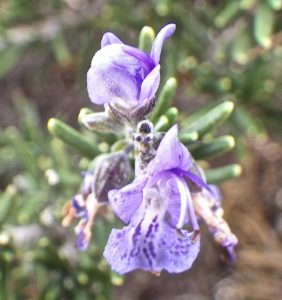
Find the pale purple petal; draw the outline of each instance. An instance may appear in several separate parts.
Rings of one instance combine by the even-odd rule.
[[[199,252],[200,244],[200,240],[193,241],[194,232],[189,233],[183,230],[177,231],[166,224],[162,223],[160,228],[158,223],[154,223],[152,219],[152,223],[148,227],[142,226],[142,222],[136,227],[132,227],[128,226],[121,230],[113,229],[110,236],[104,252],[104,256],[114,271],[124,274],[136,269],[141,269],[153,272],[158,272],[165,270],[171,273],[178,273],[186,271],[191,267]]]
[[[77,231],[76,236],[76,244],[77,248],[81,251],[85,251],[88,247],[88,241],[85,240],[84,228],[82,226],[81,230]]]
[[[153,108],[153,100],[160,82],[159,65],[158,67],[161,49],[164,41],[175,31],[175,24],[169,24],[162,29],[157,36],[153,44],[150,56],[139,49],[123,44],[121,40],[113,34],[109,32],[105,33],[101,42],[101,48],[94,56],[92,60],[91,66],[87,74],[87,88],[90,99],[93,103],[100,104],[105,104],[110,103],[115,105],[118,110],[124,110],[128,113],[133,110],[137,114],[145,115]]]
[[[102,48],[108,45],[115,44],[123,44],[121,40],[116,36],[112,33],[110,32],[106,32],[103,36],[101,42],[101,48]]]
[[[164,223],[164,233],[162,237],[163,256],[159,263],[159,267],[171,273],[178,273],[183,272],[190,269],[200,250],[200,238],[194,240],[194,232],[189,232],[185,230],[179,230],[177,231],[168,226],[167,223]]]
[[[92,60],[91,67],[87,74],[87,83],[88,93],[91,101],[97,104],[104,104],[110,102],[119,104],[128,108],[137,106],[142,83],[144,79],[152,70],[152,63],[150,58],[143,52],[135,48],[121,44],[113,44],[104,47],[95,54]]]
[[[151,52],[150,56],[157,66],[158,63],[159,65],[161,50],[162,52],[162,47],[165,40],[173,34],[176,28],[176,25],[174,24],[169,24],[164,27],[161,30],[157,35],[152,46]]]
[[[199,240],[193,241],[194,234],[183,230],[177,230],[173,228],[164,220],[163,209],[157,210],[156,208],[157,204],[152,201],[150,205],[145,208],[141,206],[129,225],[119,230],[113,228],[104,252],[104,256],[113,269],[120,274],[124,274],[135,269],[142,269],[147,271],[158,272],[165,270],[171,273],[179,273],[189,269],[197,256],[199,251]],[[143,214],[139,211],[143,209]]]
[[[75,217],[80,218],[85,218],[87,217],[87,213],[84,200],[79,195],[77,196],[72,198],[71,201],[71,205],[73,208],[75,212]]]
[[[147,102],[153,98],[154,98],[156,92],[159,86],[160,80],[160,65],[157,65],[146,77],[142,83],[141,88],[140,94],[139,96],[139,100],[142,101],[143,105],[145,105],[147,99]]]
[[[113,211],[123,222],[128,223],[131,219],[140,205],[142,201],[143,193],[143,189],[146,183],[147,179],[142,177],[136,179],[130,184],[126,186],[119,190],[111,190],[108,194],[109,202]]]
[[[89,213],[85,210],[79,217],[80,217],[80,220],[78,224],[75,228],[76,238],[76,246],[77,246],[79,250],[83,251],[87,249],[89,242],[89,240],[85,238],[85,230],[86,226],[89,221],[88,214]]]
[[[175,124],[166,134],[162,140],[159,146],[155,157],[148,165],[147,170],[148,174],[153,175],[166,170],[175,169],[173,168],[184,170],[188,170],[191,163],[192,158],[185,146],[180,143],[177,137],[178,133],[178,128]]]
[[[188,270],[198,255],[200,243],[199,239],[193,242],[194,233],[181,230],[172,229],[166,222],[158,222],[157,218],[149,220],[152,222],[147,224],[146,220],[141,220],[139,224],[134,227],[130,225],[119,230],[113,228],[104,252],[104,256],[114,271],[124,274],[136,269],[141,269],[153,272],[158,272],[165,270],[171,273],[179,273]]]

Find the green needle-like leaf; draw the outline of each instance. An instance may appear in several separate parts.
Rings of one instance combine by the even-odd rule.
[[[188,133],[181,133],[179,136],[179,140],[186,145],[188,145],[194,142],[198,139],[199,136],[197,132],[192,132]]]
[[[231,136],[221,136],[223,137],[216,138],[212,141],[208,143],[201,143],[203,144],[193,146],[189,149],[192,155],[195,159],[202,159],[206,158],[220,155],[232,149],[235,145],[235,141],[233,137]]]
[[[278,11],[282,9],[282,1],[280,0],[270,0],[268,1],[270,5],[272,8],[273,9]]]
[[[155,126],[155,131],[157,131],[155,132],[166,131],[168,127],[169,129],[169,120],[167,116],[163,115],[164,116],[161,116]]]
[[[226,101],[212,109],[208,112],[200,117],[199,119],[195,121],[187,127],[185,131],[192,132],[196,132],[198,133],[200,137],[207,133],[208,132],[212,131],[213,129],[221,124],[229,117],[232,112],[234,108],[234,103],[230,101]]]
[[[236,164],[231,164],[233,165],[229,165],[222,167],[205,171],[206,178],[208,183],[212,184],[213,183],[218,183],[227,180],[235,178],[241,175],[242,171],[242,169],[240,165]]]
[[[4,222],[11,212],[11,208],[12,209],[15,197],[16,191],[15,187],[13,185],[9,185],[1,196],[0,209],[0,226]]]
[[[96,146],[92,144],[78,131],[61,121],[57,119],[53,118],[51,118],[48,122],[48,129],[50,133],[54,136],[59,138],[68,145],[77,150],[82,154],[90,158],[94,158],[96,155],[100,153],[100,152]]]
[[[258,6],[257,11],[256,9],[254,28],[254,35],[257,41],[262,47],[267,48],[271,47],[272,42],[271,37],[273,29],[274,21],[274,12],[272,8],[268,5],[267,1],[261,1]]]
[[[17,159],[18,159],[25,170],[26,170],[36,178],[38,175],[38,170],[35,163],[34,158],[34,152],[32,148],[33,147],[28,147],[31,146],[27,144],[20,133],[17,128],[13,127],[7,127],[5,131],[8,141],[16,155]]]
[[[150,53],[154,39],[155,39],[155,34],[154,29],[148,26],[144,26],[141,31],[139,37],[139,43],[138,47],[145,52]]]
[[[161,116],[155,126],[155,130],[160,132],[161,131],[166,131],[174,124],[176,119],[178,115],[178,109],[174,107],[170,107],[172,108],[169,108],[165,114],[166,115]]]
[[[245,134],[253,136],[256,136],[261,133],[265,131],[261,124],[242,106],[237,106],[233,113],[231,117],[232,121],[237,133]]]
[[[170,108],[169,108],[165,114],[169,120],[170,124],[172,125],[175,121],[177,117],[179,112],[177,108],[176,107],[172,107]]]
[[[240,10],[240,1],[231,1],[233,2],[228,2],[228,3],[219,13],[216,17],[215,20],[215,24],[218,28],[222,28],[226,26],[235,16]]]
[[[165,84],[161,91],[159,96],[156,102],[156,105],[152,113],[150,118],[153,123],[155,124],[162,115],[168,110],[171,105],[172,100],[176,91],[177,86],[177,82],[175,78],[171,77],[173,78],[168,79]]]

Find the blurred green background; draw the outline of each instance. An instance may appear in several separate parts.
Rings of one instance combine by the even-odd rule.
[[[236,300],[247,299],[281,299],[282,257],[282,146],[282,0],[232,0],[228,1],[204,0],[187,1],[159,0],[145,1],[67,0],[0,0],[0,252],[0,300],[31,299],[100,299],[196,299]],[[86,87],[86,75],[92,56],[99,48],[102,35],[107,31],[115,33],[125,43],[137,46],[139,33],[144,25],[152,26],[157,32],[165,24],[175,22],[178,30],[166,44],[162,56],[162,85],[172,75],[178,80],[178,87],[173,104],[181,111],[178,121],[183,125],[225,100],[232,100],[237,108],[219,133],[231,133],[237,139],[236,150],[207,162],[202,162],[203,166],[216,167],[237,161],[244,167],[242,178],[222,184],[226,217],[239,240],[237,263],[231,267],[220,260],[218,250],[209,237],[204,235],[200,257],[190,271],[176,276],[165,274],[159,278],[137,271],[124,278],[110,272],[101,256],[110,228],[111,215],[98,220],[93,232],[92,244],[86,253],[78,253],[74,247],[73,231],[61,228],[61,209],[64,202],[77,192],[81,179],[80,172],[86,168],[90,160],[49,135],[46,126],[48,119],[54,116],[78,128],[77,116],[82,107],[87,106],[96,111],[102,109],[89,103]],[[86,138],[94,139],[89,132],[83,131]],[[98,147],[103,150],[107,145],[100,143]]]

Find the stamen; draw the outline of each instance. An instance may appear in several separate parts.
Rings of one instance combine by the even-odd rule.
[[[185,184],[184,187],[186,189],[186,193],[188,202],[188,209],[191,221],[192,229],[195,231],[199,231],[199,227],[193,204],[190,192],[187,186]]]
[[[179,175],[180,176],[186,177],[188,179],[198,186],[198,187],[203,188],[209,192],[211,196],[215,197],[216,198],[215,192],[211,189],[209,185],[203,181],[204,180],[195,174],[189,171],[186,171],[178,169],[173,169],[173,172]]]
[[[176,176],[175,175],[175,179],[180,195],[181,205],[179,218],[176,228],[180,229],[184,226],[185,220],[185,214],[188,208],[187,195],[185,187],[181,179],[180,179]]]
[[[187,210],[188,210],[192,227],[193,230],[195,231],[199,230],[199,228],[197,220],[195,213],[191,196],[190,192],[185,182],[182,181],[184,180],[178,177],[176,175],[175,178],[179,191],[180,195],[181,205],[179,220],[176,226],[179,229],[183,227],[184,226],[185,218],[185,214]]]

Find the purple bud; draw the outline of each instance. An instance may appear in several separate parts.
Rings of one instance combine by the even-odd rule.
[[[127,184],[131,173],[131,168],[129,162],[128,155],[122,152],[115,153],[109,154],[103,157],[97,164],[94,174],[93,188],[93,192],[96,198],[99,203],[106,202],[108,201],[108,193],[111,189],[120,188]]]

